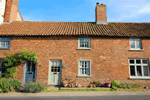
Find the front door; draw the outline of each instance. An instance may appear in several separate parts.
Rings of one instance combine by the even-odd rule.
[[[31,61],[27,61],[26,64],[25,68],[26,66],[25,71],[25,83],[28,83],[36,81],[35,80],[36,68],[36,64],[35,63]]]
[[[60,60],[52,60],[50,61],[49,72],[49,84],[52,85],[61,85],[61,73],[62,65],[62,61]]]

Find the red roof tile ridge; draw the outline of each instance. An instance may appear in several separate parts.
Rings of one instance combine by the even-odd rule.
[[[133,23],[133,24],[136,23],[141,24],[146,23],[150,23],[150,22],[109,22],[107,22],[111,24],[112,23],[128,23],[132,24]]]

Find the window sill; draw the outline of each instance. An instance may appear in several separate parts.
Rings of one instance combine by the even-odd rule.
[[[131,49],[128,51],[144,51],[144,49]]]
[[[77,48],[77,50],[91,50],[91,48]]]
[[[78,77],[81,78],[79,77],[84,78],[91,78],[93,76],[87,76],[89,75],[86,76],[82,75],[84,76],[81,75],[76,76]]]
[[[150,79],[150,77],[131,77],[128,79]]]
[[[0,48],[0,50],[3,49],[1,50],[6,50],[4,49],[8,50],[11,48]]]

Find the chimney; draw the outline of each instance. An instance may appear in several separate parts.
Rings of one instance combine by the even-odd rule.
[[[19,0],[6,0],[6,4],[4,18],[4,22],[17,21],[23,21],[23,19],[18,9],[18,6]]]
[[[106,5],[101,4],[100,6],[99,2],[97,2],[95,12],[95,18],[96,24],[107,24],[107,16]]]

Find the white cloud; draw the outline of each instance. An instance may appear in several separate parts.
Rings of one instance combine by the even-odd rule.
[[[102,3],[107,5],[107,10],[108,11],[109,8],[109,11],[112,11],[110,12],[106,12],[109,13],[113,13],[114,11],[115,15],[109,17],[110,16],[107,16],[108,18],[109,23],[110,22],[114,21],[112,22],[116,21],[114,22],[120,21],[118,22],[122,21],[133,20],[139,17],[141,14],[146,13],[150,13],[150,1],[148,0],[102,0],[98,3]],[[89,0],[91,3],[93,8],[94,5],[94,7],[96,6],[96,2],[100,1],[98,0]],[[108,15],[110,14],[106,14]]]
[[[139,9],[138,13],[150,13],[150,4],[149,4],[145,6],[140,10]]]

